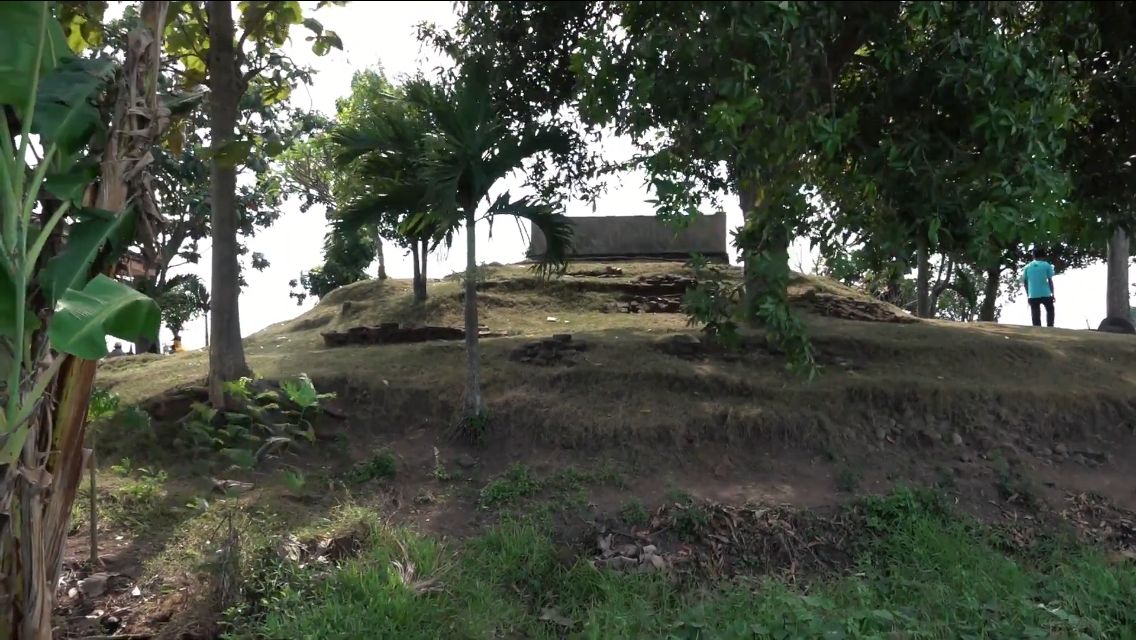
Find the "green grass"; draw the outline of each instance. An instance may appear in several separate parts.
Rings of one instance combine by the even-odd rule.
[[[609,466],[604,466],[596,470],[582,471],[571,467],[563,469],[548,477],[539,477],[526,465],[518,463],[510,467],[507,471],[491,481],[480,492],[480,505],[485,508],[497,508],[514,505],[524,499],[533,497],[546,491],[567,502],[587,504],[587,487],[601,484],[619,487],[625,486],[625,480],[617,470]]]
[[[366,460],[353,467],[346,475],[346,479],[353,484],[361,484],[376,479],[391,479],[396,475],[397,469],[396,461],[392,453],[385,450],[381,450],[374,453]]]
[[[642,503],[637,498],[632,498],[624,503],[620,509],[620,516],[627,524],[642,526],[649,522],[650,515]]]
[[[689,591],[658,575],[601,573],[582,561],[568,567],[560,562],[547,530],[529,523],[508,520],[453,552],[436,541],[403,531],[383,531],[372,538],[367,553],[323,580],[300,581],[286,588],[243,634],[282,639],[417,638],[658,638],[688,639],[777,638],[1123,638],[1136,633],[1136,613],[1128,605],[1136,595],[1136,573],[1130,567],[1109,565],[1098,553],[1058,542],[1034,553],[1004,555],[995,536],[964,517],[941,507],[936,499],[901,493],[863,505],[866,536],[850,573],[810,587],[808,595],[770,580],[740,578]]]
[[[503,474],[486,485],[481,492],[480,501],[483,507],[494,507],[510,504],[522,498],[533,496],[542,489],[543,483],[540,479],[536,477],[528,467],[522,464],[515,464]]]

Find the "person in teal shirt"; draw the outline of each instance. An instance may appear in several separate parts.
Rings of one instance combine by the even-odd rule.
[[[1033,326],[1041,326],[1041,307],[1045,308],[1048,327],[1054,327],[1054,306],[1055,300],[1053,280],[1055,273],[1053,265],[1046,261],[1044,251],[1039,248],[1035,248],[1033,254],[1034,260],[1025,267],[1022,274],[1021,281],[1024,286],[1030,307]]]

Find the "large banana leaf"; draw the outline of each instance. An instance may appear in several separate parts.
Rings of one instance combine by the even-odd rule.
[[[98,275],[80,291],[69,289],[64,293],[57,306],[47,332],[53,347],[59,351],[90,360],[99,359],[107,354],[106,335],[131,341],[146,337],[156,342],[160,323],[160,311],[158,305],[151,299],[109,277]]]
[[[25,106],[33,85],[37,57],[40,58],[40,73],[46,73],[55,67],[69,52],[62,29],[51,15],[49,3],[21,1],[0,3],[0,78],[0,104]],[[39,53],[41,34],[47,36],[41,57]]]
[[[81,286],[86,281],[92,266],[106,243],[110,242],[114,255],[119,255],[133,237],[136,216],[133,208],[118,216],[110,212],[91,209],[85,210],[80,221],[71,226],[66,247],[49,261],[39,275],[40,284],[52,305],[58,301],[65,291]]]
[[[112,61],[67,58],[54,70],[40,79],[33,121],[33,132],[39,134],[47,144],[55,144],[64,156],[70,156],[86,146],[94,132],[100,129],[103,125],[99,112],[91,101],[113,76],[115,66]]]

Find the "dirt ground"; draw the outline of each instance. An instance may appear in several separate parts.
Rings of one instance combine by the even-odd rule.
[[[482,322],[510,336],[483,340],[484,386],[491,419],[487,440],[475,446],[452,437],[460,401],[463,353],[459,342],[327,348],[319,332],[389,322],[460,326],[460,296],[455,282],[431,284],[432,302],[419,309],[410,304],[406,282],[361,283],[335,292],[304,316],[268,329],[248,341],[250,364],[270,380],[308,372],[320,390],[338,394],[317,424],[318,442],[289,451],[250,473],[213,466],[207,475],[164,448],[149,451],[149,463],[169,471],[169,504],[178,506],[161,534],[138,537],[112,523],[100,531],[101,572],[112,576],[105,593],[92,598],[73,592],[60,602],[61,639],[132,633],[135,638],[211,638],[216,636],[214,603],[191,571],[165,572],[156,559],[168,557],[191,498],[211,495],[217,478],[251,482],[252,488],[234,501],[251,512],[269,509],[283,528],[323,518],[346,500],[379,506],[388,520],[460,542],[501,517],[501,509],[486,507],[489,488],[519,474],[536,479],[516,510],[551,501],[572,507],[557,510],[558,523],[572,553],[586,554],[598,530],[636,534],[626,515],[630,502],[657,516],[690,498],[736,518],[742,504],[823,514],[860,496],[884,494],[897,487],[934,487],[969,512],[999,526],[1071,531],[1127,557],[1136,557],[1135,373],[1136,339],[1086,332],[911,320],[905,313],[832,283],[802,278],[792,291],[817,347],[822,374],[813,382],[796,378],[756,334],[741,353],[723,351],[703,341],[680,314],[615,312],[610,304],[625,295],[672,296],[674,290],[636,290],[648,278],[689,276],[674,264],[614,265],[558,282],[540,284],[521,268],[491,270]],[[200,393],[204,355],[189,355],[119,360],[101,370],[98,383],[149,409],[163,434]],[[335,482],[343,470],[366,463],[382,451],[394,455],[395,477],[355,487]],[[89,574],[86,527],[74,531],[65,565],[65,594]],[[567,355],[519,358],[526,345],[565,332],[584,347]],[[284,485],[285,471],[320,479],[300,493]]]

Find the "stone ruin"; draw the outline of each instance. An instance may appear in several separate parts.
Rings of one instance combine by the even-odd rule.
[[[572,334],[557,334],[549,338],[527,343],[514,350],[510,355],[511,360],[519,362],[544,366],[563,364],[570,366],[576,364],[576,358],[579,353],[587,350],[587,344],[579,341],[574,341]]]
[[[692,277],[669,274],[650,276],[643,276],[621,287],[623,293],[620,300],[609,305],[605,311],[619,313],[682,313],[682,298],[687,290],[697,283]]]
[[[643,216],[574,216],[567,218],[573,229],[572,261],[621,260],[687,260],[691,254],[698,253],[713,261],[728,262],[726,214],[696,215],[680,228],[653,215]],[[546,252],[547,242],[542,232],[534,226],[527,255],[533,261],[542,258]]]
[[[580,270],[568,273],[567,275],[573,277],[585,277],[606,278],[623,277],[623,271],[621,268],[609,266],[601,268]]]

